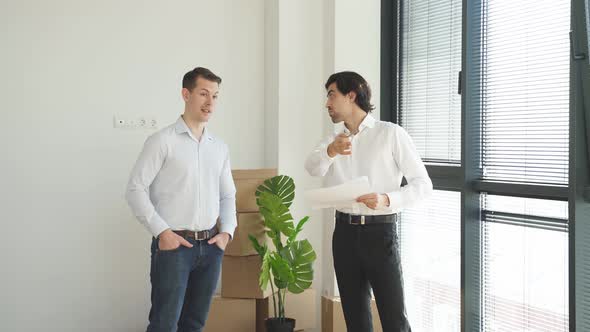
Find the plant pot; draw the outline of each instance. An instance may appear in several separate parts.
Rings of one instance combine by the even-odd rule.
[[[295,327],[295,319],[289,318],[268,318],[265,320],[266,330],[268,332],[293,332]]]

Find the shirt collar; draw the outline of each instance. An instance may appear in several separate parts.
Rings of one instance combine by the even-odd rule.
[[[196,140],[188,126],[181,115],[176,122],[175,127],[176,133],[180,134],[185,133],[186,133],[192,138]],[[213,137],[210,134],[206,126],[203,131],[202,140],[201,139],[202,142],[207,141],[213,141]]]
[[[358,133],[362,132],[365,128],[372,128],[375,126],[376,120],[372,115],[367,113],[367,114],[359,126],[359,130]],[[351,132],[346,128],[346,127],[342,121],[341,125],[343,129],[336,129],[336,132],[344,132],[348,134]]]
[[[176,122],[175,127],[176,131],[178,134],[185,133],[190,133],[190,130],[184,121],[181,115]]]
[[[366,117],[364,118],[359,127],[359,132],[365,128],[373,128],[375,125],[376,120],[375,119],[372,115],[367,113]]]

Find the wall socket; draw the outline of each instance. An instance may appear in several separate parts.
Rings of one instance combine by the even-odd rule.
[[[151,130],[158,129],[158,119],[154,116],[123,116],[115,115],[113,124],[114,128],[119,129],[146,129]]]

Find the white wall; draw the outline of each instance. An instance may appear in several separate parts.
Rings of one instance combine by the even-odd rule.
[[[334,43],[334,67],[335,71],[353,70],[362,75],[368,82],[372,90],[372,100],[376,108],[373,115],[379,118],[380,93],[380,26],[381,22],[380,1],[376,0],[357,1],[353,0],[334,0],[335,4],[334,9],[335,26]]]
[[[265,103],[264,107],[265,111],[265,166],[271,168],[278,168],[278,150],[279,130],[278,126],[279,106],[279,8],[279,0],[265,0],[265,34],[264,38],[265,48],[265,63],[264,67],[265,79]]]
[[[325,254],[321,248],[324,238],[321,211],[312,211],[304,197],[304,190],[320,186],[320,179],[309,177],[303,166],[306,156],[314,147],[321,136],[324,117],[323,105],[325,92],[323,86],[323,60],[324,43],[322,31],[323,27],[323,4],[316,0],[285,0],[279,2],[279,31],[278,46],[279,56],[278,67],[279,73],[278,96],[278,164],[280,172],[292,176],[296,184],[296,199],[292,208],[293,215],[296,221],[307,215],[311,217],[301,236],[309,240],[316,251],[317,259],[314,268],[314,287],[317,291],[316,309],[319,329],[320,307],[320,295],[322,288],[323,271],[322,267]]]
[[[112,115],[157,115],[162,125],[173,122],[182,111],[180,83],[183,74],[196,65],[209,67],[223,78],[220,104],[211,124],[212,131],[230,144],[233,168],[258,168],[264,165],[264,0],[166,1],[52,1],[32,0],[0,3],[0,96],[2,161],[0,165],[2,220],[0,291],[0,319],[2,331],[141,331],[145,329],[149,304],[149,235],[134,219],[122,198],[128,174],[149,131],[126,131],[112,129]]]

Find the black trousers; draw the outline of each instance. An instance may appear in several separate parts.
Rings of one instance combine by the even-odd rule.
[[[332,246],[335,270],[345,319],[348,332],[373,332],[370,304],[371,298],[370,288],[372,288],[375,298],[382,326],[384,332],[411,332],[404,305],[403,282],[397,235],[394,223],[358,225],[342,224],[337,219]]]

